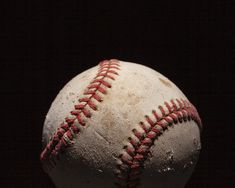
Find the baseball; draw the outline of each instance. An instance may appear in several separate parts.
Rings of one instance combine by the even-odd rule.
[[[109,188],[113,187],[124,188],[183,188],[189,180],[197,161],[201,147],[200,134],[202,127],[200,118],[196,109],[177,86],[163,75],[152,69],[139,64],[112,59],[103,61],[96,66],[79,74],[66,84],[54,100],[45,119],[42,138],[43,150],[40,157],[43,167],[58,188]]]

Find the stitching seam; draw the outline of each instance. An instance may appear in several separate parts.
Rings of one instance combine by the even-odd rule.
[[[140,122],[136,128],[132,130],[132,134],[128,139],[128,144],[124,146],[117,160],[116,168],[114,174],[116,178],[117,182],[115,184],[120,188],[137,188],[140,184],[140,176],[144,168],[144,164],[150,152],[150,148],[154,145],[154,141],[170,126],[174,124],[180,123],[192,120],[196,122],[201,131],[202,128],[202,124],[199,116],[196,109],[189,101],[181,99],[176,99],[169,102],[164,102],[164,106],[158,106],[158,113],[156,110],[152,110],[151,117],[146,114],[144,121]]]
[[[112,87],[111,83],[110,83],[104,79],[107,78],[111,80],[115,80],[115,76],[117,76],[120,69],[120,64],[118,60],[113,59],[111,60],[105,60],[99,63],[99,67],[98,72],[95,78],[89,84],[84,92],[85,97],[79,99],[79,103],[75,105],[73,110],[71,111],[69,116],[65,118],[64,122],[60,124],[59,127],[42,152],[40,156],[40,159],[42,163],[46,164],[47,169],[50,169],[56,165],[55,159],[59,159],[59,154],[63,151],[69,146],[74,143],[75,136],[79,134],[80,130],[80,126],[86,126],[86,120],[92,116],[91,110],[96,111],[98,110],[95,101],[101,102],[104,100],[98,92],[98,91],[103,94],[107,94],[107,89]]]

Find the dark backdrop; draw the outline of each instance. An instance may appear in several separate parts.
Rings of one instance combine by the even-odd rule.
[[[198,164],[193,175],[186,188],[211,187],[235,187],[234,179],[235,175],[234,170],[235,164],[233,156],[235,151],[234,142],[235,129],[234,120],[234,86],[235,78],[233,68],[235,47],[234,42],[234,1],[223,1],[219,0],[207,1],[171,2],[163,0],[141,2],[111,1],[107,2],[82,0],[64,1],[53,1],[10,2],[2,6],[1,17],[3,21],[1,25],[0,37],[2,46],[0,60],[1,100],[1,160],[2,164],[0,172],[0,187],[53,187],[52,183],[42,169],[39,159],[41,148],[41,134],[44,119],[52,101],[60,89],[74,76],[92,66],[96,65],[100,60],[114,58],[144,64],[155,69],[171,79],[197,107],[203,121],[204,127],[202,135],[202,150]]]

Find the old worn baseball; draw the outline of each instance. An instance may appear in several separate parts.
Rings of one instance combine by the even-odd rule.
[[[44,168],[58,188],[110,188],[114,187],[125,188],[183,188],[186,184],[192,173],[198,158],[201,147],[200,137],[201,121],[196,109],[176,85],[161,74],[143,65],[121,61],[113,59],[103,61],[98,65],[76,76],[61,90],[53,102],[46,117],[43,130],[43,150],[40,157]]]

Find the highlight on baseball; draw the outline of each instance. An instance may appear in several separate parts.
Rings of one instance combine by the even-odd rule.
[[[203,127],[198,113],[195,107],[175,84],[158,72],[143,65],[112,59],[102,61],[98,65],[79,74],[66,84],[53,101],[45,119],[42,138],[43,148],[40,158],[44,169],[58,188],[164,188],[183,188],[191,176],[198,159],[201,147],[200,134]]]

